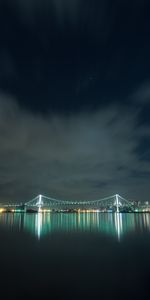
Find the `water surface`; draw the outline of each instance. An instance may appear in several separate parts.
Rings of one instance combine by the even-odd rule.
[[[10,297],[10,293],[17,291],[16,298],[23,292],[25,296],[29,298],[33,295],[44,295],[49,294],[49,298],[53,293],[57,299],[73,298],[77,299],[84,298],[89,295],[94,298],[109,298],[113,299],[126,297],[126,299],[132,298],[136,298],[141,294],[144,298],[149,291],[150,253],[150,214],[134,214],[130,213],[126,214],[96,213],[41,213],[37,214],[11,213],[0,214],[0,237],[1,245],[0,249],[1,265],[1,286],[5,291],[5,298]]]

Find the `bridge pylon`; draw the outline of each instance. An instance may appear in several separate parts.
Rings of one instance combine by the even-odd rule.
[[[119,213],[119,195],[117,194],[115,195],[116,201],[115,205],[116,203],[116,212]]]
[[[36,205],[38,208],[38,212],[41,212],[41,208],[43,204],[42,197],[41,193],[38,197],[38,203],[37,201]]]

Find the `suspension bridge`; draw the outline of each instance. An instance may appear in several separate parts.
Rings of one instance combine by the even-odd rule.
[[[7,210],[9,209],[16,210],[31,211],[31,210],[39,212],[46,211],[55,211],[59,212],[66,211],[90,211],[111,212],[134,212],[135,208],[134,203],[124,198],[118,194],[116,194],[109,197],[106,197],[101,199],[89,201],[72,201],[62,200],[56,199],[42,195],[39,195],[27,202],[18,204],[6,204],[2,206]]]

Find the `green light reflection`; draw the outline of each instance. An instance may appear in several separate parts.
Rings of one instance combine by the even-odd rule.
[[[116,237],[119,242],[121,238],[129,232],[140,230],[140,231],[149,230],[150,232],[150,214],[146,213],[142,214],[137,214],[131,213],[127,214],[115,213],[114,214],[110,213],[38,213],[34,214],[22,213],[4,213],[0,215],[0,226],[6,227],[12,231],[25,231],[36,236],[39,239],[49,234],[60,232],[92,232],[102,233]]]

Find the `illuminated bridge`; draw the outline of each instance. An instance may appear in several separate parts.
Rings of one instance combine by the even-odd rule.
[[[60,200],[48,197],[41,195],[39,195],[31,200],[23,204],[15,204],[5,205],[5,208],[13,208],[17,210],[17,208],[23,208],[24,206],[24,211],[35,210],[40,212],[41,211],[73,211],[96,211],[94,210],[105,212],[105,211],[116,212],[131,212],[135,210],[133,203],[129,201],[117,194],[115,194],[115,195],[101,199],[89,201],[72,201]]]

